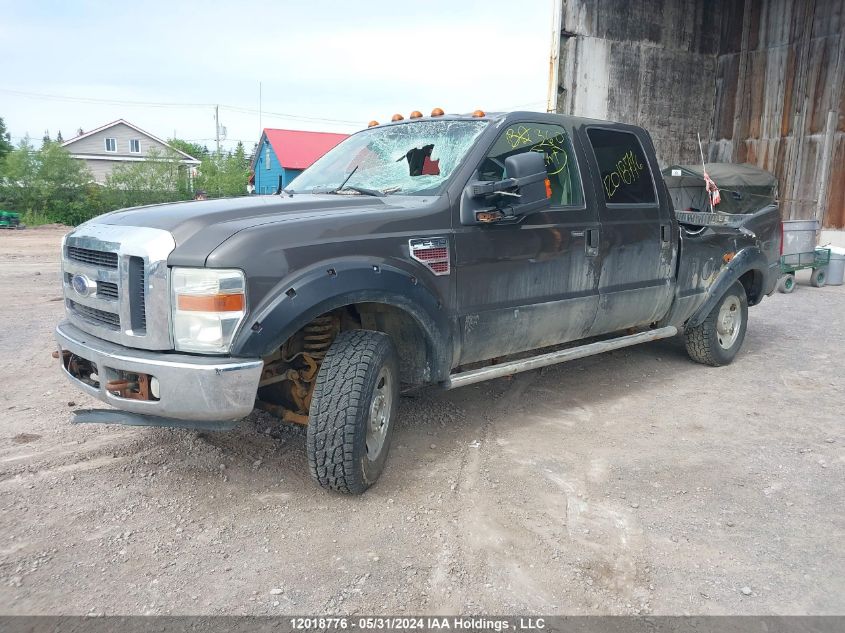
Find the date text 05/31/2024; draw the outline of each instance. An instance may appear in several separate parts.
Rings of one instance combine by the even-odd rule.
[[[381,616],[379,617],[296,617],[289,620],[292,630],[348,630],[417,631],[440,630],[473,631],[540,631],[545,629],[545,622],[544,618],[529,617],[493,618],[477,617],[409,616],[391,617]]]

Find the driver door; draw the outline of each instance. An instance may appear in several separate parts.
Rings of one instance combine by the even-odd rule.
[[[504,170],[504,161],[508,156],[527,151],[544,152],[552,193],[552,206],[546,210],[506,222],[465,226],[458,223],[455,236],[458,316],[461,329],[460,365],[579,339],[589,332],[595,319],[599,301],[598,222],[584,202],[584,192],[569,132],[561,126],[547,123],[522,122],[511,125],[502,132],[478,168],[474,179],[493,182],[508,177]]]

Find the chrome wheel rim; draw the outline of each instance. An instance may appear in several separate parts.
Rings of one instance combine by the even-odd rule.
[[[724,349],[730,349],[734,344],[738,338],[741,326],[742,314],[740,300],[734,296],[729,296],[722,304],[718,314],[716,322],[717,338],[719,345]]]
[[[389,427],[392,404],[392,378],[387,367],[383,367],[378,375],[370,407],[366,438],[366,449],[368,458],[373,462],[377,459],[383,448]]]

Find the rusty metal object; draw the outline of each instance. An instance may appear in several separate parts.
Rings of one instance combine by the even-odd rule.
[[[259,385],[261,387],[276,385],[276,396],[285,404],[279,404],[257,400],[256,406],[278,416],[284,421],[307,425],[309,411],[317,375],[321,364],[341,327],[340,318],[335,314],[328,314],[316,318],[302,329],[299,337],[295,336],[285,343],[280,352],[267,360]]]
[[[121,392],[134,386],[136,384],[126,379],[120,379],[116,380],[111,380],[107,382],[105,386],[108,391],[117,392]]]
[[[335,316],[330,314],[318,317],[303,328],[304,337],[303,342],[303,352],[320,361],[324,358],[339,329],[339,319]]]
[[[291,411],[280,405],[257,400],[256,403],[256,407],[260,409],[268,412],[282,419],[282,421],[307,426],[308,422],[308,416]]]
[[[68,350],[62,350],[60,355],[59,350],[54,350],[51,354],[52,358],[57,359],[62,358],[66,362],[72,353]]]
[[[136,382],[128,379],[117,379],[108,381],[105,386],[106,390],[117,394],[122,398],[138,400],[150,400],[150,387],[149,389],[150,376],[146,374],[138,374]]]

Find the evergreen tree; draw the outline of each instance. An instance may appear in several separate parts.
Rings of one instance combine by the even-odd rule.
[[[61,131],[59,130],[57,134],[56,141],[56,143],[60,144],[64,142],[64,140]]]
[[[14,148],[11,142],[11,137],[6,128],[3,118],[0,116],[0,163],[7,154],[11,152]]]

